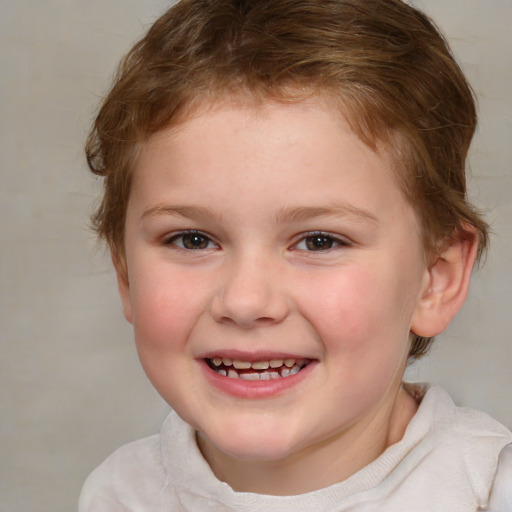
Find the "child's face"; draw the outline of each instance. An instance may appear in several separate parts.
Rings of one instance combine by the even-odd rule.
[[[270,102],[260,108],[220,105],[149,139],[137,164],[126,219],[126,256],[129,282],[119,280],[126,318],[133,323],[138,351],[143,365],[154,386],[176,411],[202,434],[203,443],[224,456],[253,460],[284,460],[328,446],[355,442],[386,428],[407,361],[409,332],[427,280],[417,220],[394,180],[392,162],[384,152],[376,153],[363,144],[329,103],[311,102],[285,105]],[[256,362],[268,370],[235,370],[230,360],[243,367]]]

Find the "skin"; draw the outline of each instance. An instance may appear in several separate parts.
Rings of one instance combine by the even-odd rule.
[[[133,324],[139,357],[152,384],[185,421],[197,430],[199,447],[216,475],[237,490],[279,495],[301,494],[342,481],[378,457],[388,446],[399,441],[418,406],[401,385],[408,354],[410,332],[440,331],[461,304],[460,300],[447,311],[447,290],[450,286],[465,295],[464,286],[457,286],[453,261],[461,262],[473,250],[460,244],[437,265],[427,265],[421,245],[417,217],[395,183],[392,160],[383,148],[374,152],[353,133],[344,118],[326,101],[318,99],[292,104],[237,105],[224,102],[152,137],[144,146],[136,167],[127,213],[125,236],[126,273],[120,268],[118,278],[125,316]],[[205,358],[216,354],[252,361],[288,356],[313,361],[282,388],[250,383],[234,388],[205,365]],[[190,249],[192,240],[201,248]]]

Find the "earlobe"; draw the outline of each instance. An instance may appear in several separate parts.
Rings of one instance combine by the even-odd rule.
[[[470,280],[478,248],[478,237],[475,230],[466,225],[464,230],[458,238],[452,240],[438,256],[432,265],[427,269],[423,290],[413,317],[411,325],[411,332],[423,337],[433,337],[443,332],[460,309],[465,301],[468,292]]]
[[[132,309],[130,288],[126,263],[125,259],[111,251],[111,258],[116,272],[118,289],[122,304],[124,316],[128,322],[132,323]]]

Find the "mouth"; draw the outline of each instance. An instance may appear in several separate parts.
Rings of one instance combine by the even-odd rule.
[[[248,381],[264,381],[281,379],[289,377],[298,373],[311,363],[311,359],[274,359],[258,361],[247,361],[223,357],[205,358],[205,360],[208,366],[219,375],[231,379],[240,379]]]

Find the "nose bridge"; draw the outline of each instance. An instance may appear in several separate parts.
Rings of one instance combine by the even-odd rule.
[[[287,300],[283,284],[283,273],[276,256],[261,250],[246,249],[228,259],[219,277],[219,284],[217,292],[212,302],[212,314],[217,322],[234,323],[243,328],[251,328],[258,325],[280,322],[286,315],[287,309]]]

